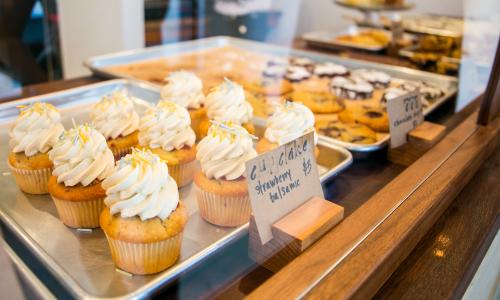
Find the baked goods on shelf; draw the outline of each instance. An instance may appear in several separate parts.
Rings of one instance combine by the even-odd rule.
[[[100,217],[100,225],[106,235],[113,261],[118,268],[134,274],[154,274],[166,269],[175,263],[179,258],[184,228],[188,218],[187,209],[180,200],[175,180],[170,176],[167,165],[156,155],[150,152],[134,149],[132,153],[125,156],[118,162],[108,178],[103,181],[102,186],[106,191],[105,206]]]
[[[51,104],[38,102],[31,105],[20,107],[20,113],[18,117],[11,126],[9,133],[9,145],[11,149],[8,159],[8,164],[13,174],[17,184],[22,191],[32,194],[47,194],[47,183],[51,174],[53,164],[49,158],[48,152],[57,142],[64,129],[59,111]]]
[[[351,44],[356,44],[362,46],[377,46],[384,47],[388,45],[391,39],[390,34],[382,30],[371,29],[369,30],[361,30],[353,34],[349,34],[339,35],[335,37],[335,40],[346,43]]]
[[[139,122],[139,117],[134,108],[134,104],[130,95],[125,91],[117,91],[109,95],[104,96],[101,100],[92,106],[90,113],[90,118],[95,129],[101,133],[107,140],[108,145],[112,152],[116,160],[131,152],[132,147],[136,146],[138,142],[137,138]]]
[[[361,106],[354,106],[339,113],[339,120],[345,123],[358,123],[363,124],[369,127],[373,130],[379,132],[389,132],[389,122],[387,112],[381,108],[377,107],[372,107],[363,105]]]
[[[196,162],[195,158],[196,154],[195,146],[196,136],[190,125],[191,121],[189,113],[187,109],[178,104],[165,100],[161,100],[156,106],[149,109],[140,121],[139,142],[140,148],[146,149],[159,156],[168,166],[170,176],[176,181],[178,187],[182,187],[192,182],[196,166]]]
[[[372,144],[377,142],[377,136],[375,132],[369,127],[365,125],[357,123],[344,123],[340,121],[336,120],[318,120],[315,126],[318,133],[327,137],[337,139],[344,142],[358,144]]]
[[[244,128],[231,122],[216,122],[209,128],[207,136],[201,140],[197,147],[197,159],[201,165],[201,170],[195,174],[194,183],[200,216],[208,222],[221,226],[237,226],[248,222],[251,212],[251,206],[248,194],[248,187],[245,175],[245,162],[257,156],[252,138]]]
[[[48,190],[54,202],[61,220],[66,225],[73,228],[94,228],[99,227],[99,216],[103,208],[103,201],[106,194],[100,183],[112,172],[114,165],[114,156],[109,148],[103,135],[95,129],[87,125],[80,125],[66,131],[49,152],[49,156],[54,165],[54,170],[48,184]]]

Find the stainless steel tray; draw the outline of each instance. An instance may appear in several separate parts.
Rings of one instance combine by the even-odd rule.
[[[159,89],[152,85],[136,81],[117,79],[12,102],[0,105],[0,137],[3,142],[0,146],[0,186],[2,186],[2,200],[0,204],[0,221],[30,253],[42,267],[58,280],[65,291],[76,298],[129,298],[146,297],[165,285],[232,241],[244,235],[247,231],[248,225],[232,228],[225,228],[212,225],[201,219],[198,214],[194,191],[189,185],[180,190],[181,197],[188,208],[189,220],[185,228],[180,260],[172,267],[159,274],[147,276],[133,276],[116,270],[111,258],[106,240],[101,230],[84,231],[69,229],[59,221],[55,207],[48,195],[35,196],[25,194],[19,191],[7,165],[6,161],[9,150],[7,141],[9,124],[18,114],[16,106],[37,101],[43,101],[52,103],[61,109],[64,126],[70,126],[72,117],[78,123],[86,122],[90,104],[96,102],[101,96],[117,89],[126,89],[134,96],[139,110],[143,109],[147,104],[156,102],[159,97]],[[319,168],[322,182],[330,179],[351,164],[352,156],[347,150],[320,142]],[[258,130],[263,131],[257,123]]]
[[[367,68],[383,71],[396,78],[408,80],[423,80],[441,87],[445,91],[444,95],[435,101],[424,111],[424,115],[427,115],[447,100],[453,97],[457,93],[458,80],[454,77],[440,75],[408,68],[357,60],[327,54],[323,54],[304,50],[299,50],[247,40],[229,37],[220,36],[172,44],[139,49],[105,55],[92,57],[86,60],[83,64],[98,75],[114,78],[118,77],[125,78],[132,78],[132,77],[119,73],[109,71],[105,68],[126,64],[134,63],[193,52],[201,50],[227,46],[233,46],[246,50],[270,55],[283,56],[298,56],[307,57],[319,62],[325,62],[329,61],[344,65],[350,69]],[[361,152],[369,152],[379,150],[388,144],[389,137],[384,138],[376,143],[368,145],[362,145],[342,142],[328,137],[321,137],[321,140],[334,145],[340,145],[352,151]]]

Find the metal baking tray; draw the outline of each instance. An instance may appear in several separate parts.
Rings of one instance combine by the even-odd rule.
[[[463,28],[464,24],[463,19],[448,16],[432,14],[423,14],[419,15],[412,15],[404,17],[402,23],[405,31],[414,33],[423,34],[442,36],[446,37],[459,38],[463,36]]]
[[[2,200],[0,204],[0,219],[7,243],[14,245],[20,242],[23,249],[27,249],[41,270],[53,276],[67,294],[76,298],[138,298],[147,297],[214,253],[232,241],[244,235],[248,229],[248,225],[232,228],[225,228],[212,225],[202,220],[198,213],[194,191],[190,185],[180,189],[180,195],[189,210],[189,220],[185,228],[180,259],[174,266],[156,275],[136,276],[116,271],[110,255],[106,239],[99,228],[89,232],[71,229],[62,224],[59,220],[54,204],[48,195],[28,195],[19,191],[7,165],[8,143],[4,142],[0,146],[0,186],[2,186]],[[49,102],[60,108],[64,125],[70,127],[72,117],[78,123],[86,123],[90,105],[106,94],[118,89],[128,90],[135,98],[139,112],[149,104],[159,100],[159,89],[152,85],[136,81],[117,79],[7,103],[0,105],[0,139],[7,142],[10,123],[18,114],[16,106],[37,101]],[[320,142],[319,170],[322,182],[326,182],[351,164],[352,156],[347,150]],[[47,276],[37,275],[41,281],[48,281]],[[47,286],[52,283],[44,282]],[[57,291],[53,291],[58,298]],[[26,263],[32,266],[33,262]]]
[[[456,94],[458,83],[457,78],[408,68],[352,59],[328,54],[323,54],[304,50],[300,50],[253,41],[223,36],[219,36],[196,40],[127,51],[88,58],[84,63],[94,74],[114,78],[118,77],[125,78],[133,78],[128,75],[111,71],[106,69],[114,66],[123,65],[179,55],[198,51],[226,46],[231,46],[250,51],[269,55],[282,56],[298,56],[307,57],[319,62],[331,62],[342,64],[350,69],[367,68],[383,71],[397,78],[407,80],[423,80],[438,86],[444,90],[445,94],[434,102],[423,112],[425,116]],[[364,145],[343,142],[330,138],[320,136],[321,140],[336,145],[340,145],[352,151],[361,152],[369,152],[379,150],[386,146],[389,140],[388,136],[374,144]]]

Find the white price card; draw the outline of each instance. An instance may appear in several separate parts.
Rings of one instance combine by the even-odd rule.
[[[391,148],[399,147],[407,142],[407,134],[424,121],[421,98],[420,100],[421,95],[418,90],[400,96],[387,101],[387,109],[389,120],[390,133],[391,139],[390,144]]]
[[[315,195],[324,198],[317,168],[315,156],[314,133],[310,132],[288,143],[248,161],[246,165],[246,173],[248,182],[249,194],[257,229],[262,243],[265,244],[273,238],[270,226]]]

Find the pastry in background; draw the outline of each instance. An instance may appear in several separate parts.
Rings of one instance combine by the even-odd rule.
[[[336,113],[341,111],[345,108],[343,101],[335,95],[331,93],[323,92],[295,91],[287,96],[292,102],[298,102],[302,103],[309,108],[312,112],[322,114]]]
[[[352,77],[358,77],[368,82],[376,88],[379,89],[387,88],[391,82],[392,77],[386,73],[384,72],[374,70],[366,69],[359,69],[352,71]]]
[[[314,143],[317,144],[318,138],[314,128],[314,124],[315,120],[314,115],[309,108],[302,104],[287,101],[277,108],[273,115],[267,119],[266,129],[263,138],[257,143],[256,148],[257,152],[261,154],[274,149],[295,139],[309,132],[314,131]],[[317,147],[315,151],[316,156],[320,153]]]
[[[90,113],[90,117],[94,127],[98,131],[106,138],[108,146],[111,150],[116,160],[131,152],[132,147],[136,146],[138,142],[137,138],[139,122],[139,117],[134,108],[134,103],[131,96],[124,89],[105,96],[98,102],[92,106]]]
[[[315,64],[313,74],[319,77],[323,77],[332,78],[336,76],[346,76],[349,74],[349,70],[344,66],[342,65],[329,62]]]
[[[17,184],[22,191],[32,194],[43,194],[47,193],[47,183],[51,175],[53,165],[49,158],[48,152],[57,142],[64,129],[59,111],[52,104],[38,102],[28,106],[24,106],[20,107],[20,113],[18,117],[11,126],[9,133],[9,145],[11,149],[8,159],[8,164],[13,174]]]
[[[147,149],[160,157],[168,166],[170,175],[176,182],[179,187],[183,187],[192,181],[196,167],[196,152],[195,148],[196,134],[190,126],[191,122],[188,110],[178,104],[164,100],[158,103],[156,107],[150,108],[140,120],[139,143],[140,147]]]
[[[363,124],[369,127],[373,130],[377,132],[389,132],[389,122],[387,112],[383,108],[377,107],[371,107],[362,105],[364,106],[354,106],[347,109],[339,113],[339,120],[345,123],[356,123]]]
[[[315,127],[318,133],[318,134],[322,135],[339,140],[344,142],[358,144],[372,144],[377,142],[377,136],[375,132],[367,126],[362,124],[352,123],[344,123],[336,120],[330,121],[326,120],[316,121]]]
[[[210,120],[214,120],[218,122],[224,122],[228,121],[244,127],[249,133],[254,134],[255,129],[252,123],[253,109],[250,103],[246,101],[245,92],[242,86],[228,79],[224,79],[222,83],[213,89],[207,96],[205,101],[205,105],[207,109],[207,117],[200,122],[200,127],[199,131],[201,136],[205,136],[207,134],[208,130],[211,125]]]
[[[337,96],[347,99],[354,100],[362,100],[372,98],[374,89],[372,85],[366,81],[358,77],[347,77],[337,76],[332,79],[330,84],[333,91]]]
[[[203,91],[203,82],[195,74],[185,71],[177,71],[170,74],[165,79],[166,84],[161,88],[161,100],[165,100],[173,102],[187,109],[191,119],[191,126],[199,138],[197,131],[199,128],[200,121],[206,116],[206,110],[203,105],[205,98]]]
[[[291,65],[293,66],[288,66],[285,74],[284,77],[291,82],[299,82],[310,78],[312,75],[311,71],[307,68],[303,66],[297,66]]]
[[[99,227],[99,217],[104,205],[103,201],[106,194],[100,183],[112,172],[114,165],[114,159],[113,154],[107,146],[106,140],[102,134],[92,127],[85,125],[79,125],[67,131],[49,152],[49,156],[54,165],[54,169],[48,184],[48,190],[54,202],[60,218],[65,225],[74,228],[94,228]]]
[[[179,259],[184,228],[188,218],[187,210],[179,198],[179,193],[174,179],[170,176],[167,165],[156,155],[150,152],[133,149],[132,153],[125,156],[117,163],[111,175],[103,181],[102,186],[106,190],[105,207],[100,216],[100,224],[107,238],[113,261],[118,268],[133,274],[153,274],[164,270],[171,266]]]
[[[215,123],[209,128],[208,135],[200,141],[197,147],[197,159],[201,165],[201,170],[195,174],[194,181],[200,216],[207,221],[213,224],[223,226],[237,226],[248,222],[251,212],[251,206],[248,194],[248,185],[245,176],[245,162],[257,156],[253,143],[252,136],[242,127],[231,122],[222,123]]]

